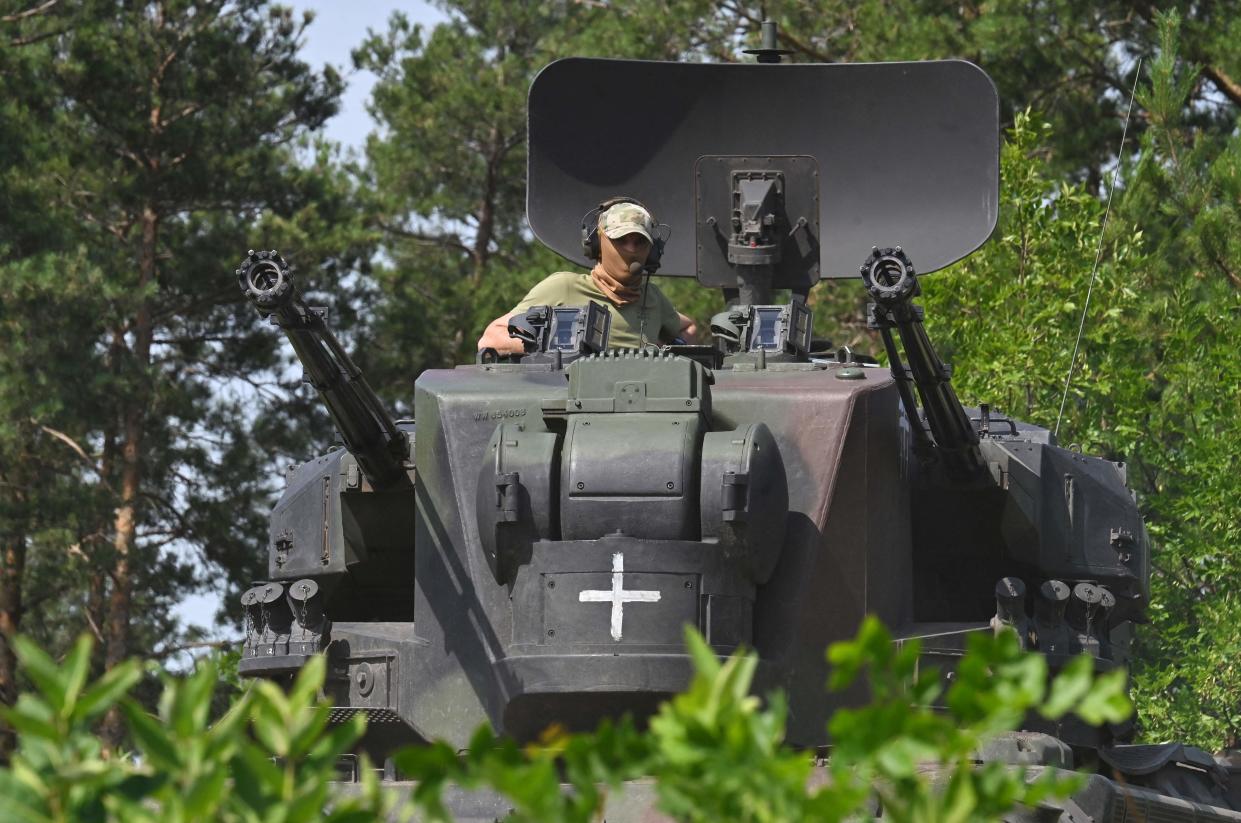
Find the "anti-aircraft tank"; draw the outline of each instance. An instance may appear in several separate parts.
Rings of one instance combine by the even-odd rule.
[[[825,696],[825,646],[853,635],[865,614],[877,614],[901,639],[921,637],[924,660],[950,669],[970,634],[1006,625],[1056,669],[1081,652],[1092,655],[1100,672],[1128,663],[1133,631],[1148,609],[1150,545],[1120,463],[1062,448],[1049,431],[981,407],[963,408],[922,324],[918,277],[960,260],[988,239],[998,219],[998,103],[994,85],[980,68],[962,61],[852,65],[783,65],[769,48],[755,65],[722,65],[571,59],[551,63],[534,81],[529,98],[528,218],[535,237],[566,258],[586,266],[595,203],[621,193],[641,199],[664,224],[657,246],[661,275],[688,276],[723,293],[726,308],[711,321],[713,343],[611,350],[603,307],[539,307],[510,322],[526,354],[419,374],[412,390],[415,421],[393,421],[316,311],[297,297],[287,263],[275,252],[251,252],[236,270],[244,292],[288,337],[337,425],[344,446],[293,468],[271,519],[268,578],[244,592],[243,675],[283,679],[326,650],[337,717],[360,712],[370,719],[365,747],[380,760],[394,747],[441,738],[463,746],[478,724],[527,740],[553,721],[574,730],[626,712],[642,718],[690,681],[682,627],[694,626],[720,656],[749,646],[760,658],[756,690],[781,688],[790,701],[789,743],[812,749],[826,745],[825,720],[834,707],[859,695]],[[1011,734],[986,756],[1026,765],[1068,767],[1084,755],[1101,773],[1063,809],[1063,820],[1237,819],[1228,771],[1204,752],[1177,745],[1131,747],[1129,727],[1093,728],[1066,722]],[[887,367],[812,340],[807,292],[825,278],[859,278],[869,295],[868,319],[885,343]],[[629,130],[600,130],[635,88],[646,89],[641,115]],[[773,305],[774,290],[789,290],[789,304]]]

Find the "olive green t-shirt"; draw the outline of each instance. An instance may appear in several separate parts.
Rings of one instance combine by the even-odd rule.
[[[513,310],[514,314],[538,306],[585,306],[592,300],[607,307],[611,316],[611,322],[608,345],[612,348],[637,348],[640,344],[640,329],[649,343],[669,343],[679,335],[681,325],[679,317],[671,302],[656,285],[648,281],[645,285],[643,300],[618,307],[600,290],[590,275],[568,272],[558,272],[550,275],[532,288]]]

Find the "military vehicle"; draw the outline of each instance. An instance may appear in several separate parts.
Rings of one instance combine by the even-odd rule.
[[[997,221],[999,129],[996,87],[980,68],[964,61],[816,65],[782,64],[772,41],[752,64],[720,65],[566,58],[543,69],[529,94],[528,219],[538,240],[585,268],[598,203],[619,193],[640,199],[662,222],[659,275],[689,277],[723,293],[710,344],[611,350],[603,307],[539,307],[511,322],[526,354],[421,373],[412,387],[415,420],[393,420],[317,312],[298,297],[287,262],[275,251],[251,252],[236,271],[245,294],[288,338],[337,425],[343,446],[293,468],[271,518],[268,577],[246,591],[242,675],[283,679],[326,650],[337,717],[363,712],[370,721],[363,747],[380,762],[393,747],[440,738],[462,746],[480,723],[525,740],[553,722],[578,730],[625,712],[642,719],[691,679],[682,626],[693,625],[722,657],[745,645],[759,654],[756,690],[783,689],[789,700],[788,742],[812,751],[828,744],[824,722],[835,707],[860,695],[825,695],[825,646],[853,635],[865,614],[875,613],[903,639],[921,638],[924,660],[951,669],[969,634],[1009,626],[1055,670],[1080,652],[1094,657],[1101,672],[1125,664],[1148,605],[1150,546],[1122,464],[1065,448],[1045,429],[960,403],[922,323],[918,278],[967,256],[989,238]],[[1093,764],[1098,775],[1062,807],[1027,812],[1038,820],[1239,820],[1234,774],[1208,754],[1182,745],[1131,746],[1129,727],[1094,728],[1067,721],[1004,737],[981,756],[1041,768]],[[813,340],[805,295],[826,277],[860,279],[890,364],[884,367]],[[632,89],[647,90],[640,113],[624,128],[598,129],[632,107]]]

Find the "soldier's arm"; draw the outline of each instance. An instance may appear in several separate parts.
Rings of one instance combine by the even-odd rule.
[[[495,349],[496,354],[524,354],[525,350],[521,345],[521,341],[509,336],[509,318],[537,304],[546,291],[551,278],[549,277],[536,284],[508,314],[502,314],[487,324],[482,337],[478,339],[478,350]]]
[[[695,321],[691,318],[677,311],[677,313],[680,323],[679,337],[689,343],[696,343],[698,331]]]
[[[488,324],[477,343],[477,349],[493,348],[500,354],[522,354],[524,350],[520,341],[510,336],[508,332],[509,319],[518,312],[511,312],[500,317]]]
[[[508,321],[515,315],[526,311],[536,305],[562,305],[557,288],[558,280],[554,274],[534,285],[513,310],[488,324],[477,343],[477,349],[494,348],[498,354],[523,354],[524,349],[520,341],[508,335]]]

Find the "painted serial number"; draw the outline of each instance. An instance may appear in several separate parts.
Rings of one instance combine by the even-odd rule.
[[[510,408],[479,412],[475,413],[474,419],[478,421],[485,420],[496,420],[526,416],[527,410],[524,408]]]

